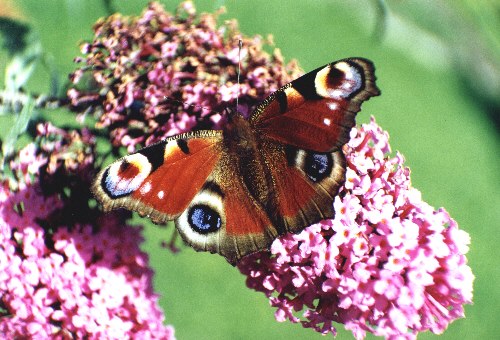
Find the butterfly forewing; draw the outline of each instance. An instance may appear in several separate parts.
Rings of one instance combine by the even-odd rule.
[[[150,146],[130,155],[124,157],[111,164],[97,175],[92,188],[94,194],[103,205],[105,210],[124,208],[139,212],[140,215],[149,217],[156,223],[163,223],[180,215],[203,185],[220,158],[220,151],[222,144],[222,135],[220,131],[198,131],[198,132],[179,135]]]
[[[257,134],[281,143],[292,145],[299,148],[323,152],[331,152],[339,149],[348,141],[350,129],[355,125],[355,115],[360,109],[361,103],[373,96],[379,95],[379,91],[375,84],[374,67],[370,61],[360,58],[351,58],[332,63],[317,69],[291,82],[274,93],[260,104],[252,115],[250,121]]]

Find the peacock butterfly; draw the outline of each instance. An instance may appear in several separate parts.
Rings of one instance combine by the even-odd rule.
[[[380,94],[375,84],[374,66],[368,59],[349,58],[323,66],[287,84],[265,99],[246,120],[238,113],[230,115],[222,131],[210,130],[185,133],[171,137],[115,161],[97,175],[92,186],[93,193],[107,211],[117,208],[126,208],[148,217],[156,224],[174,220],[177,229],[185,241],[196,250],[222,254],[233,266],[245,255],[267,249],[275,238],[288,232],[296,233],[317,221],[334,217],[333,200],[345,179],[346,163],[341,147],[349,140],[350,129],[355,125],[355,117],[363,101]]]

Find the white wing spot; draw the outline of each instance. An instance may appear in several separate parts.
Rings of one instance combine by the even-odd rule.
[[[147,193],[151,190],[152,186],[150,181],[147,182],[141,187],[140,192],[142,195],[148,194]]]
[[[334,102],[328,102],[327,105],[330,110],[334,111],[338,109],[338,104]]]
[[[164,195],[164,191],[162,190],[158,192],[157,195],[159,199],[163,199]]]
[[[325,119],[323,121],[324,125],[329,126],[331,125],[331,119],[327,118],[323,118]]]

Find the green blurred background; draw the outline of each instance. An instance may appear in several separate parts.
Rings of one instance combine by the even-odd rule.
[[[334,60],[351,56],[361,56],[374,60],[379,85],[383,95],[364,104],[357,122],[367,122],[373,114],[378,123],[390,133],[393,151],[400,150],[412,171],[412,184],[422,192],[424,200],[436,207],[445,207],[464,230],[470,233],[472,240],[468,260],[476,277],[473,305],[466,306],[466,318],[454,322],[441,338],[491,339],[500,337],[500,324],[497,319],[500,308],[500,266],[497,259],[500,218],[500,159],[499,155],[500,59],[500,3],[496,1],[386,1],[314,0],[274,1],[265,0],[231,1],[194,1],[198,11],[212,12],[224,5],[228,11],[219,20],[237,18],[244,35],[273,35],[276,46],[280,48],[287,61],[296,58],[306,71]],[[151,263],[155,271],[155,289],[159,293],[168,323],[173,325],[178,339],[318,339],[322,336],[297,324],[275,322],[272,308],[263,294],[246,289],[244,277],[220,256],[198,253],[186,247],[177,255],[159,247],[160,241],[169,237],[170,233],[146,221],[144,249],[150,254]],[[46,63],[39,63],[27,86],[28,91],[48,93],[53,85],[66,81],[66,75],[76,67],[71,60],[79,54],[79,43],[92,38],[92,25],[99,18],[114,10],[130,15],[139,15],[147,1],[53,0],[0,0],[0,15],[18,16],[31,25],[41,42]],[[0,53],[0,72],[4,72],[8,54],[4,49]],[[162,1],[168,11],[173,13],[179,1]],[[0,116],[1,135],[6,132],[9,119]],[[339,339],[353,337],[339,324]],[[435,338],[433,334],[423,333],[419,339]]]

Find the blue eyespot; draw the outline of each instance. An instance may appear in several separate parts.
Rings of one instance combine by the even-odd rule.
[[[331,173],[333,162],[331,154],[323,154],[308,152],[305,158],[304,167],[304,171],[310,179],[314,182],[318,182],[329,176]]]
[[[204,234],[214,232],[220,229],[222,222],[219,214],[213,209],[206,205],[197,204],[191,207],[188,213],[188,220],[189,224],[193,230],[199,233]]]

